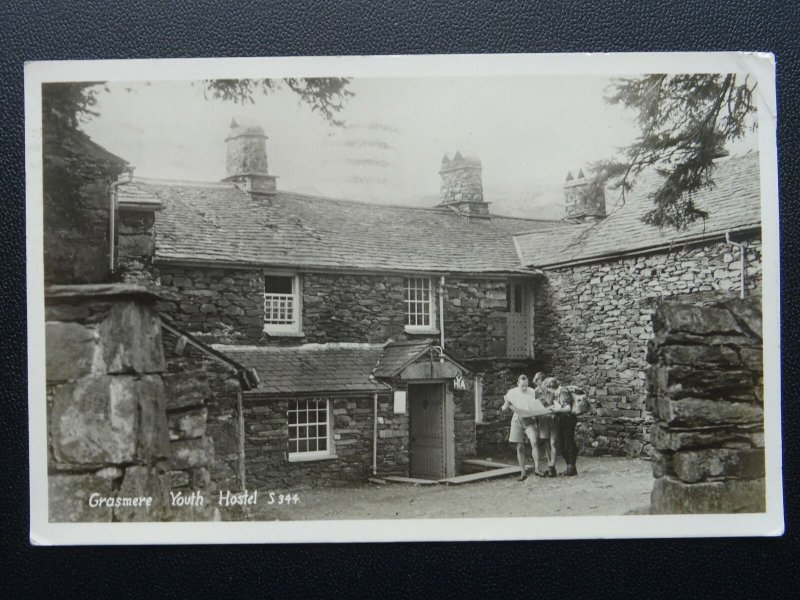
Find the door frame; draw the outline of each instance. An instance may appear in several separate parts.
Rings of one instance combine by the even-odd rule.
[[[414,387],[424,385],[439,385],[442,392],[442,408],[443,412],[442,419],[444,451],[444,478],[454,477],[456,473],[455,462],[455,445],[454,400],[452,390],[448,387],[448,379],[430,379],[426,380],[408,381],[409,433],[409,455],[411,454],[411,416],[412,404],[411,400]],[[409,475],[410,477],[411,461],[409,456]]]

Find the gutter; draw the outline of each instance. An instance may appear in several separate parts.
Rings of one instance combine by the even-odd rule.
[[[565,267],[578,266],[616,259],[653,254],[665,250],[669,251],[677,246],[702,244],[712,242],[716,240],[725,241],[728,233],[746,233],[761,234],[761,224],[757,225],[748,226],[735,230],[727,230],[723,236],[722,231],[718,234],[694,237],[682,239],[659,245],[635,249],[627,252],[608,253],[575,260],[538,265],[542,271],[547,271]]]
[[[495,279],[511,276],[540,275],[544,272],[539,267],[521,267],[514,269],[491,271],[465,271],[437,270],[423,271],[411,269],[380,269],[372,267],[366,268],[351,267],[343,268],[329,265],[325,266],[304,264],[289,264],[259,263],[230,260],[175,258],[154,256],[152,264],[177,267],[194,267],[227,268],[242,270],[268,270],[272,272],[303,273],[320,273],[373,275],[422,276],[431,277],[439,275],[469,277],[480,279]]]

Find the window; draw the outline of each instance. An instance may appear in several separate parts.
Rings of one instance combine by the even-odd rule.
[[[511,283],[506,285],[506,299],[507,303],[506,308],[506,312],[510,312],[519,313],[523,312],[523,293],[524,295],[523,285],[518,283]]]
[[[407,330],[435,330],[434,296],[432,289],[432,282],[430,278],[418,277],[405,278],[404,287],[404,303],[405,325]]]
[[[264,295],[264,331],[271,334],[284,335],[299,334],[301,329],[301,316],[299,275],[269,275],[265,276]]]
[[[333,447],[331,439],[329,401],[325,399],[298,399],[289,401],[288,418],[289,440],[289,460],[308,460],[333,456]]]

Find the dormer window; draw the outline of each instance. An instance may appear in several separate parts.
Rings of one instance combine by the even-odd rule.
[[[435,311],[435,303],[432,280],[426,277],[410,277],[404,279],[404,306],[405,330],[412,333],[416,332],[425,333],[435,331],[436,326]]]
[[[300,291],[300,275],[266,274],[264,278],[264,332],[273,335],[300,335],[302,321]]]

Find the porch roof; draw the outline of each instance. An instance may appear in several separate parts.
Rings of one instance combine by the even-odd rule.
[[[260,382],[255,392],[273,394],[321,393],[332,392],[365,392],[386,391],[388,386],[374,380],[371,374],[383,350],[383,344],[308,344],[291,347],[278,347],[214,345],[214,349],[248,367],[254,368],[258,374]]]

